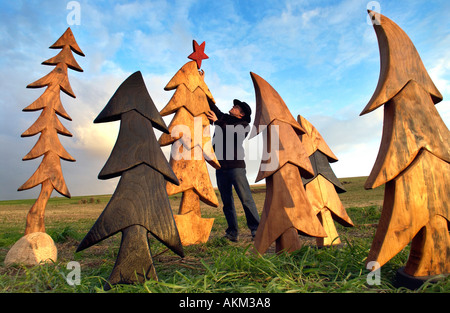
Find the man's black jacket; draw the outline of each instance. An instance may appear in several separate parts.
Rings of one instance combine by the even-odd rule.
[[[222,169],[239,168],[245,168],[246,166],[244,159],[245,154],[244,153],[243,142],[250,130],[248,118],[240,119],[229,114],[221,112],[214,103],[210,102],[209,104],[211,109],[217,116],[218,120],[213,123],[216,126],[213,138],[213,146],[217,159],[218,159]]]

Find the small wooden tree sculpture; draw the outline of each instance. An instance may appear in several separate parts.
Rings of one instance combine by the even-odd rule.
[[[412,42],[399,26],[380,14],[380,25],[373,25],[378,38],[381,60],[380,77],[374,95],[360,115],[369,113],[384,104],[384,119],[382,139],[378,155],[371,173],[365,185],[366,190],[385,184],[385,193],[382,214],[367,261],[377,261],[381,267],[412,241],[410,254],[403,273],[412,278],[450,273],[450,238],[449,233],[450,209],[450,133],[433,104],[441,101],[442,97],[430,78]]]
[[[179,183],[163,154],[157,141],[152,126],[164,132],[168,132],[167,128],[149,95],[140,72],[136,72],[124,81],[93,123],[101,123],[121,120],[120,129],[117,141],[107,162],[99,174],[99,179],[109,179],[115,177],[122,176],[111,199],[102,213],[78,247],[77,252],[87,248],[118,232],[122,232],[122,239],[115,265],[109,279],[110,284],[142,282],[150,278],[157,279],[147,236],[149,232],[160,241],[177,254],[183,257],[183,250],[174,220],[165,186],[166,180],[175,184]]]
[[[25,161],[43,157],[42,161],[35,173],[17,190],[20,191],[29,189],[41,184],[41,190],[36,201],[28,213],[26,220],[25,235],[36,233],[45,233],[44,217],[46,205],[54,189],[62,195],[71,198],[63,176],[60,162],[61,158],[67,161],[76,161],[63,147],[59,139],[58,134],[71,137],[72,135],[57,118],[56,114],[70,121],[71,119],[61,104],[60,90],[75,99],[75,95],[70,85],[67,72],[68,68],[81,72],[83,71],[74,58],[72,51],[79,55],[84,56],[76,41],[69,27],[65,32],[50,48],[55,49],[63,49],[56,56],[45,61],[41,64],[57,66],[51,72],[42,78],[28,85],[27,88],[38,88],[47,87],[42,95],[30,105],[23,109],[25,112],[43,110],[36,122],[20,136],[25,137],[33,136],[40,133],[40,137],[32,149],[23,159]],[[42,260],[36,260],[37,264]]]
[[[218,207],[218,200],[211,182],[205,161],[215,168],[221,168],[212,148],[209,124],[205,112],[210,111],[208,101],[215,102],[212,95],[200,74],[197,60],[201,61],[202,57],[200,52],[193,56],[196,60],[185,64],[166,85],[165,90],[177,89],[169,102],[160,112],[162,117],[177,112],[169,125],[170,134],[162,134],[159,140],[161,146],[172,144],[170,163],[180,182],[180,186],[167,182],[167,193],[171,195],[183,192],[178,214],[175,219],[183,245],[202,243],[207,242],[214,220],[213,218],[202,218],[200,210],[200,200],[205,203],[214,207]],[[194,49],[199,49],[198,45],[194,42]],[[204,47],[204,42],[200,47]]]
[[[317,237],[326,237],[327,235],[308,200],[302,182],[302,177],[313,177],[314,172],[305,150],[299,137],[305,131],[292,116],[284,102],[274,88],[258,75],[251,73],[256,95],[256,115],[250,139],[262,131],[266,131],[265,147],[260,169],[255,182],[266,179],[266,197],[259,226],[255,236],[254,246],[260,254],[264,254],[272,243],[276,241],[276,252],[284,251],[291,252],[301,248],[301,244],[298,234]]]
[[[297,121],[307,133],[300,135],[300,137],[303,145],[308,155],[314,171],[314,177],[307,179],[302,177],[303,182],[308,199],[327,233],[327,237],[318,237],[316,241],[318,246],[326,246],[341,244],[333,219],[334,220],[347,227],[353,226],[353,223],[348,215],[339,198],[338,193],[343,193],[345,190],[338,178],[335,175],[329,163],[337,162],[338,160],[316,128],[307,120],[298,114]]]

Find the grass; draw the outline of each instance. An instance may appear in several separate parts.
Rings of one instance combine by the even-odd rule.
[[[392,293],[401,292],[450,292],[450,278],[434,284],[426,284],[416,291],[394,287],[395,271],[405,264],[408,257],[409,247],[404,249],[381,269],[380,285],[370,285],[366,282],[369,271],[364,266],[380,214],[383,195],[383,189],[366,191],[362,188],[365,178],[342,178],[347,192],[339,195],[355,225],[352,229],[336,225],[343,244],[337,247],[317,248],[312,238],[302,237],[303,248],[291,254],[274,254],[273,247],[261,257],[254,253],[251,239],[240,202],[236,202],[241,233],[239,242],[233,243],[223,238],[226,222],[220,209],[201,204],[202,216],[216,218],[208,243],[185,247],[185,258],[180,258],[151,236],[150,243],[159,280],[135,285],[119,285],[111,289],[109,293],[229,293],[270,293],[343,292]],[[3,261],[9,249],[23,234],[25,217],[34,200],[0,201],[0,293],[21,292],[96,293],[101,292],[114,264],[120,244],[120,235],[115,235],[79,253],[75,253],[76,248],[104,208],[110,196],[98,196],[63,198],[51,198],[46,210],[46,231],[54,240],[58,249],[58,259],[56,263],[30,267],[20,265],[5,267]],[[72,270],[66,266],[72,260],[81,264],[81,285],[70,286],[65,279]],[[261,211],[264,201],[264,186],[254,186],[252,190],[257,206]],[[176,195],[170,197],[173,210],[177,213],[180,197]]]

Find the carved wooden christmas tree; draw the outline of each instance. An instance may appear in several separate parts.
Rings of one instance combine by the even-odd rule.
[[[120,248],[114,268],[109,278],[109,284],[142,282],[150,278],[157,279],[147,236],[149,232],[156,238],[177,254],[183,257],[183,250],[173,216],[165,186],[167,180],[174,184],[179,183],[163,154],[154,134],[153,127],[167,133],[167,128],[149,95],[140,72],[136,72],[125,80],[93,123],[101,123],[121,120],[120,129],[117,141],[107,162],[99,174],[99,179],[109,179],[115,177],[122,176],[110,201],[92,228],[79,245],[77,251],[81,251],[118,232],[122,232],[122,239]]]
[[[367,114],[384,104],[384,119],[382,140],[377,158],[371,173],[365,185],[367,189],[385,184],[385,194],[382,214],[367,261],[376,261],[382,266],[411,242],[410,256],[403,272],[412,277],[419,277],[450,273],[450,239],[449,232],[450,210],[450,133],[438,113],[434,105],[442,100],[442,96],[436,88],[429,76],[412,42],[399,26],[380,14],[380,25],[373,25],[378,38],[381,60],[380,78],[374,94],[361,114]]]
[[[41,191],[36,201],[28,213],[26,220],[25,235],[36,233],[45,233],[45,225],[44,221],[45,209],[53,190],[55,190],[62,195],[70,198],[70,193],[66,185],[61,168],[60,159],[73,162],[76,160],[64,149],[58,137],[58,134],[71,137],[70,131],[65,128],[56,115],[71,120],[63,106],[60,98],[60,90],[75,99],[75,95],[68,80],[68,68],[81,72],[83,71],[74,58],[72,51],[79,55],[84,56],[76,41],[69,27],[65,32],[50,48],[55,49],[62,49],[56,56],[45,61],[41,64],[56,66],[51,72],[42,78],[28,85],[27,88],[39,88],[46,87],[44,93],[30,105],[23,109],[23,111],[42,111],[36,122],[20,136],[25,137],[33,136],[40,133],[40,137],[32,149],[23,159],[25,161],[35,159],[43,156],[41,163],[35,172],[18,190],[26,190],[41,184]],[[13,257],[17,262],[21,262],[21,255],[26,255],[23,251],[19,252],[13,247],[8,259],[9,263],[12,254],[17,254],[18,258]],[[35,259],[36,264],[45,260]]]
[[[272,243],[276,241],[276,252],[285,251],[291,252],[301,248],[301,244],[298,234],[317,237],[326,237],[327,235],[307,197],[302,182],[302,177],[308,178],[313,177],[314,172],[306,152],[299,137],[306,132],[292,116],[284,102],[274,88],[258,75],[251,73],[256,95],[256,115],[250,139],[262,131],[266,132],[266,137],[263,157],[256,182],[266,178],[266,197],[261,217],[260,224],[256,233],[254,244],[257,251],[261,254],[265,253]]]
[[[335,220],[345,227],[353,226],[353,223],[344,208],[339,198],[338,193],[346,192],[339,180],[335,175],[330,165],[330,163],[339,161],[338,160],[316,128],[307,120],[299,114],[297,118],[298,123],[302,126],[306,133],[300,136],[303,145],[309,158],[314,171],[314,177],[307,179],[302,177],[308,199],[320,220],[327,234],[327,237],[317,237],[317,246],[323,246],[336,245],[341,243],[333,220]]]
[[[178,214],[175,219],[183,245],[207,242],[213,224],[214,218],[201,218],[200,201],[217,208],[218,200],[212,185],[205,160],[215,168],[221,168],[212,148],[208,119],[205,113],[210,110],[208,101],[215,102],[212,95],[199,72],[198,64],[204,57],[198,47],[204,48],[204,43],[200,46],[194,41],[194,49],[197,49],[190,57],[196,59],[185,64],[166,85],[165,90],[177,89],[169,102],[160,113],[164,116],[176,113],[169,126],[169,134],[163,134],[159,140],[161,146],[172,144],[170,163],[180,182],[179,186],[167,182],[167,193],[171,195],[183,192]]]
[[[22,111],[31,111],[42,110],[41,114],[35,123],[23,133],[22,137],[34,136],[40,132],[40,136],[35,146],[22,160],[29,160],[44,156],[40,165],[31,178],[20,187],[18,191],[29,189],[41,184],[41,192],[35,204],[28,214],[25,234],[36,232],[45,232],[44,217],[45,206],[54,188],[63,196],[70,197],[69,191],[64,180],[60,163],[61,158],[67,161],[76,161],[64,148],[59,141],[58,134],[71,137],[72,135],[60,122],[56,114],[68,120],[72,120],[63,107],[60,98],[60,90],[75,99],[75,95],[69,83],[67,71],[68,67],[79,72],[83,71],[72,55],[72,51],[80,55],[85,56],[76,42],[70,27],[50,48],[63,50],[54,57],[43,62],[44,65],[57,65],[49,74],[27,86],[27,88],[38,88],[47,87],[45,91],[37,100]]]

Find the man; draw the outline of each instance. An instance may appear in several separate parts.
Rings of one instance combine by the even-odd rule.
[[[209,120],[216,126],[213,141],[213,146],[217,157],[221,166],[216,172],[217,183],[223,204],[223,211],[228,224],[225,237],[234,242],[238,241],[238,225],[232,190],[233,185],[242,204],[247,221],[247,225],[251,232],[252,237],[254,237],[259,224],[259,216],[250,188],[246,175],[246,165],[244,159],[243,141],[248,134],[250,129],[249,124],[251,120],[251,107],[246,103],[235,99],[232,107],[228,114],[221,112],[214,103],[210,102],[210,111],[206,113]]]

